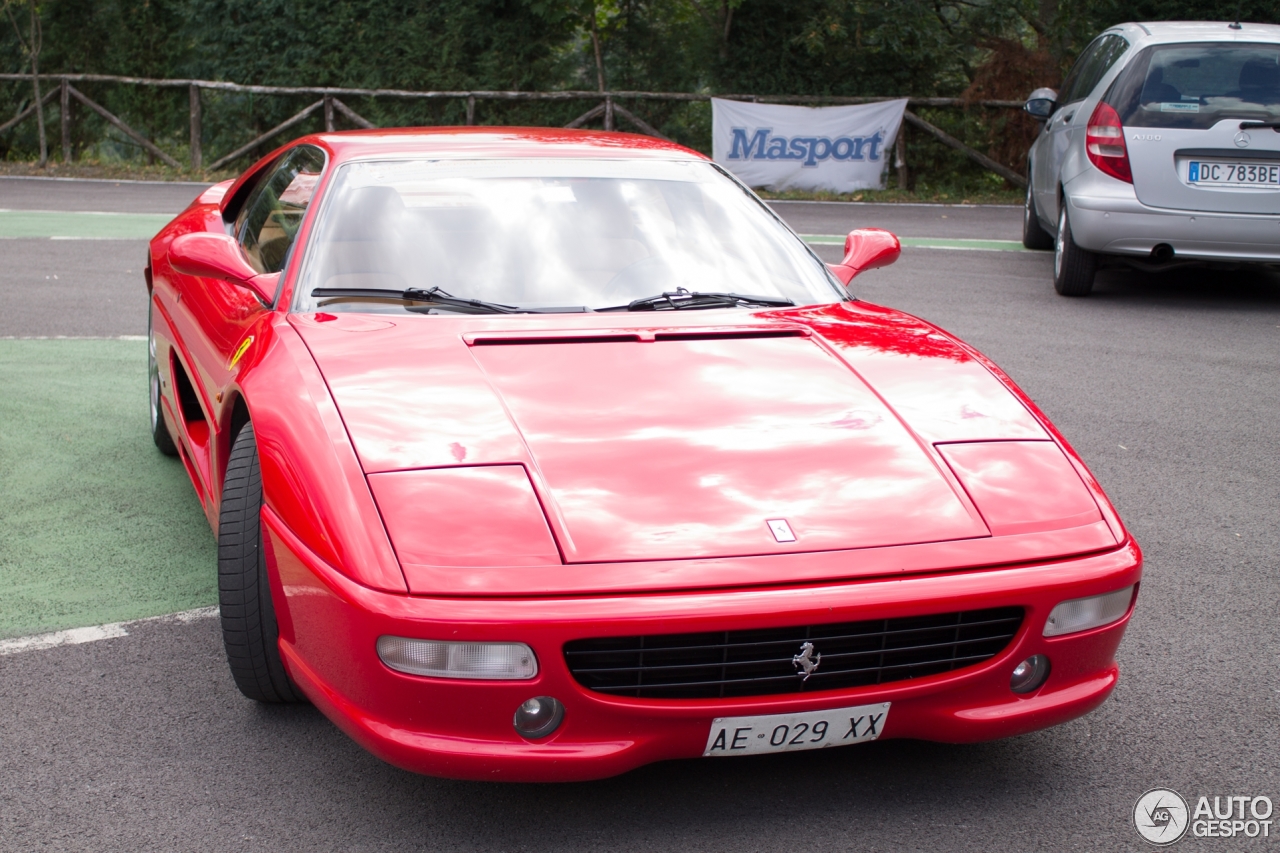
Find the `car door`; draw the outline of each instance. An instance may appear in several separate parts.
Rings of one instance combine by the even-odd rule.
[[[1143,204],[1166,209],[1247,214],[1280,214],[1280,131],[1263,125],[1280,121],[1280,44],[1223,41],[1156,45],[1141,52],[1117,80],[1108,98],[1119,114],[1125,132],[1135,192]]]
[[[172,278],[175,295],[173,318],[185,348],[187,393],[195,399],[181,406],[184,438],[192,465],[209,499],[220,493],[218,452],[229,450],[218,441],[218,427],[223,421],[220,409],[226,389],[232,384],[238,363],[252,345],[251,327],[271,306],[263,305],[252,291],[223,280],[176,274]],[[279,273],[284,269],[300,224],[325,165],[324,153],[312,146],[302,145],[288,151],[265,170],[234,219],[234,234],[249,264],[260,273]]]
[[[1057,109],[1046,123],[1037,146],[1034,177],[1037,209],[1048,222],[1050,231],[1056,231],[1059,198],[1057,189],[1063,181],[1062,170],[1068,151],[1078,135],[1082,134],[1089,117],[1083,113],[1082,106],[1102,78],[1128,48],[1129,42],[1118,34],[1110,33],[1098,37],[1086,48],[1068,74],[1059,96]]]

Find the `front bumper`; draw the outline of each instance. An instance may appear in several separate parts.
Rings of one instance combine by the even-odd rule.
[[[567,597],[552,599],[429,599],[376,592],[357,585],[318,560],[269,513],[263,513],[281,635],[280,647],[291,677],[329,718],[372,753],[404,769],[442,777],[518,781],[574,781],[612,776],[653,761],[701,756],[713,718],[829,709],[878,702],[893,703],[881,737],[963,742],[1003,738],[1058,724],[1087,713],[1106,699],[1119,677],[1114,655],[1130,616],[1102,628],[1047,640],[1040,635],[1049,610],[1063,600],[1105,593],[1139,582],[1142,556],[1134,542],[1105,553],[1045,564],[801,587],[687,593]],[[1022,628],[1006,649],[986,662],[954,672],[886,685],[798,694],[719,700],[657,700],[607,696],[579,686],[567,669],[561,649],[566,641],[587,637],[693,632],[840,622],[1012,605],[1026,608]],[[386,668],[376,656],[375,641],[383,634],[457,641],[521,641],[533,647],[541,667],[535,679],[515,682],[465,681],[408,676]],[[548,738],[532,743],[516,735],[511,721],[518,704],[538,694],[557,697],[566,707],[564,723]],[[1018,662],[1035,653],[1048,654],[1053,668],[1045,686],[1025,697],[1009,691],[1009,675]]]
[[[1147,206],[1137,199],[1133,185],[1106,176],[1094,169],[1088,169],[1064,186],[1073,239],[1080,247],[1097,253],[1148,257],[1155,246],[1166,243],[1174,248],[1174,258],[1210,261],[1280,263],[1280,216],[1171,210]]]

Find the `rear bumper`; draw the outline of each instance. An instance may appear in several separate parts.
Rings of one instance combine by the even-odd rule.
[[[1087,170],[1064,187],[1073,238],[1082,248],[1099,253],[1147,257],[1159,243],[1173,246],[1175,258],[1214,261],[1280,263],[1280,216],[1231,214],[1195,211],[1180,211],[1149,207],[1138,200],[1132,185],[1109,177],[1094,170]]]
[[[1007,737],[1061,723],[1089,712],[1106,699],[1119,677],[1114,655],[1130,616],[1103,628],[1049,640],[1040,635],[1049,610],[1062,600],[1108,592],[1139,582],[1142,556],[1133,542],[1106,553],[1050,564],[803,587],[708,593],[622,595],[548,599],[431,599],[381,593],[358,586],[319,561],[268,517],[270,559],[280,606],[281,649],[291,676],[323,712],[356,741],[386,761],[412,771],[445,777],[517,781],[570,781],[608,777],[654,761],[702,756],[713,718],[829,709],[880,702],[893,703],[881,737],[966,742]],[[839,622],[1011,605],[1026,608],[1022,628],[1005,650],[986,662],[954,672],[886,685],[742,699],[664,700],[624,698],[592,692],[578,684],[566,667],[562,648],[570,639],[657,633],[677,633]],[[458,681],[407,676],[387,669],[376,656],[375,641],[384,634],[434,639],[524,641],[536,651],[540,671],[533,680],[514,682]],[[556,696],[567,708],[563,725],[544,741],[528,742],[516,735],[511,721],[518,704],[538,694]],[[1034,653],[1048,654],[1053,668],[1045,685],[1027,697],[1009,691],[1009,676],[1017,662]]]

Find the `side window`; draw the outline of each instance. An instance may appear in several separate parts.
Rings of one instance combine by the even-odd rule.
[[[1065,105],[1080,99],[1076,94],[1079,88],[1079,83],[1083,70],[1092,63],[1094,56],[1100,47],[1102,40],[1098,39],[1091,43],[1082,53],[1069,72],[1064,82],[1058,98],[1058,105]]]
[[[1087,97],[1094,89],[1098,83],[1125,53],[1129,47],[1129,43],[1123,38],[1117,35],[1109,35],[1104,37],[1103,43],[1097,53],[1090,76],[1087,80],[1082,76],[1080,98]]]
[[[236,221],[236,236],[251,265],[261,273],[277,272],[282,269],[286,256],[295,238],[308,205],[321,176],[325,162],[323,153],[315,147],[303,145],[286,154],[276,166],[272,167],[247,200]]]
[[[1128,41],[1117,35],[1105,35],[1094,41],[1081,56],[1069,74],[1059,98],[1059,103],[1063,105],[1075,102],[1088,97],[1101,79],[1129,47]]]

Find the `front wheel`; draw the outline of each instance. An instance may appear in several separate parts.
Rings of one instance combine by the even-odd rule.
[[[1055,242],[1054,269],[1054,286],[1058,294],[1071,297],[1088,296],[1092,289],[1097,265],[1097,254],[1081,248],[1075,243],[1071,232],[1067,209],[1067,202],[1063,198],[1059,216],[1058,231]]]
[[[282,661],[278,646],[279,634],[263,552],[260,524],[262,497],[261,478],[253,426],[248,422],[235,437],[225,476],[218,531],[218,569],[221,624],[225,649],[234,680],[239,690],[247,697],[263,703],[285,703],[305,701],[305,697],[289,678]]]

